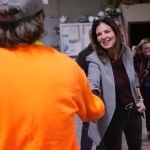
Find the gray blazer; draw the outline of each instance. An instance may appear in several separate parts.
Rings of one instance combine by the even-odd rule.
[[[114,77],[110,61],[108,58],[108,63],[104,64],[103,64],[97,56],[96,52],[94,52],[88,56],[86,60],[89,62],[88,75],[88,79],[91,89],[91,90],[96,89],[100,91],[100,94],[102,91],[102,97],[106,108],[104,117],[97,121],[97,123],[91,122],[90,123],[89,129],[88,133],[91,138],[97,145],[100,143],[101,139],[104,135],[106,131],[114,113],[116,107],[116,103],[115,84]],[[132,53],[130,49],[124,45],[122,59],[129,79],[131,90],[133,96],[136,103],[137,99],[136,86],[138,86],[139,85],[137,77],[134,69]]]

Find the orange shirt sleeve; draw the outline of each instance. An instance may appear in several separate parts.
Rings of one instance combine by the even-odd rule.
[[[81,93],[79,92],[80,96],[79,94],[80,99],[79,97],[79,102],[76,104],[79,104],[78,107],[79,108],[77,113],[82,120],[86,122],[87,121],[96,120],[100,118],[104,115],[105,111],[105,107],[103,102],[101,98],[93,94],[92,93],[92,92],[88,83],[87,77],[86,76],[82,69],[79,68],[80,76],[78,79],[79,80],[78,82],[80,83]]]

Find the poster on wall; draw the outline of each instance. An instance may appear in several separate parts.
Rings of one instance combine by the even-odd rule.
[[[48,0],[43,0],[43,4],[48,4]]]
[[[65,24],[60,24],[60,36],[61,48],[61,52],[62,52],[68,55],[69,56],[77,56],[81,50],[85,48],[90,42],[89,35],[89,31],[91,27],[91,24],[85,23],[67,23]]]
[[[69,25],[65,25],[61,27],[61,44],[62,46],[61,51],[69,56],[74,56],[78,55],[78,54],[81,49],[81,44],[80,33],[80,29],[79,25],[73,25],[67,26]]]
[[[83,27],[83,46],[84,48],[88,46],[90,42],[90,36],[91,24],[84,24]]]

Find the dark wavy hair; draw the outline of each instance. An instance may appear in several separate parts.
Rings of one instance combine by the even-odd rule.
[[[0,6],[0,47],[7,47],[12,48],[18,45],[26,45],[31,44],[35,41],[41,38],[42,35],[44,31],[44,10],[39,11],[39,12],[32,16],[16,21],[6,22],[8,21],[3,21],[4,16],[6,19],[12,16],[18,12],[15,8],[7,6],[8,5],[2,5],[4,6]]]
[[[104,63],[106,63],[108,59],[108,57],[105,49],[102,47],[101,46],[97,40],[96,30],[98,26],[102,23],[104,23],[111,27],[111,28],[115,34],[116,36],[116,41],[114,47],[114,61],[119,60],[121,57],[123,46],[122,41],[122,37],[118,26],[114,21],[114,20],[108,17],[103,17],[93,22],[91,30],[91,36],[94,47],[93,48],[95,49],[98,56],[100,60]]]

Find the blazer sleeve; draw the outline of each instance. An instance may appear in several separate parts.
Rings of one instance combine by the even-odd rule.
[[[88,79],[90,86],[92,90],[96,90],[100,92],[98,93],[101,93],[100,88],[100,80],[101,76],[100,75],[100,70],[98,64],[97,64],[93,62],[89,62],[88,73]]]
[[[101,84],[102,86],[101,80],[102,78],[101,73],[102,75],[101,70],[102,72],[101,67],[101,62],[97,56],[96,52],[95,51],[89,55],[86,59],[86,60],[88,63],[89,64],[88,69],[88,79],[90,86],[92,90],[97,90],[101,96],[102,93],[102,89]]]

